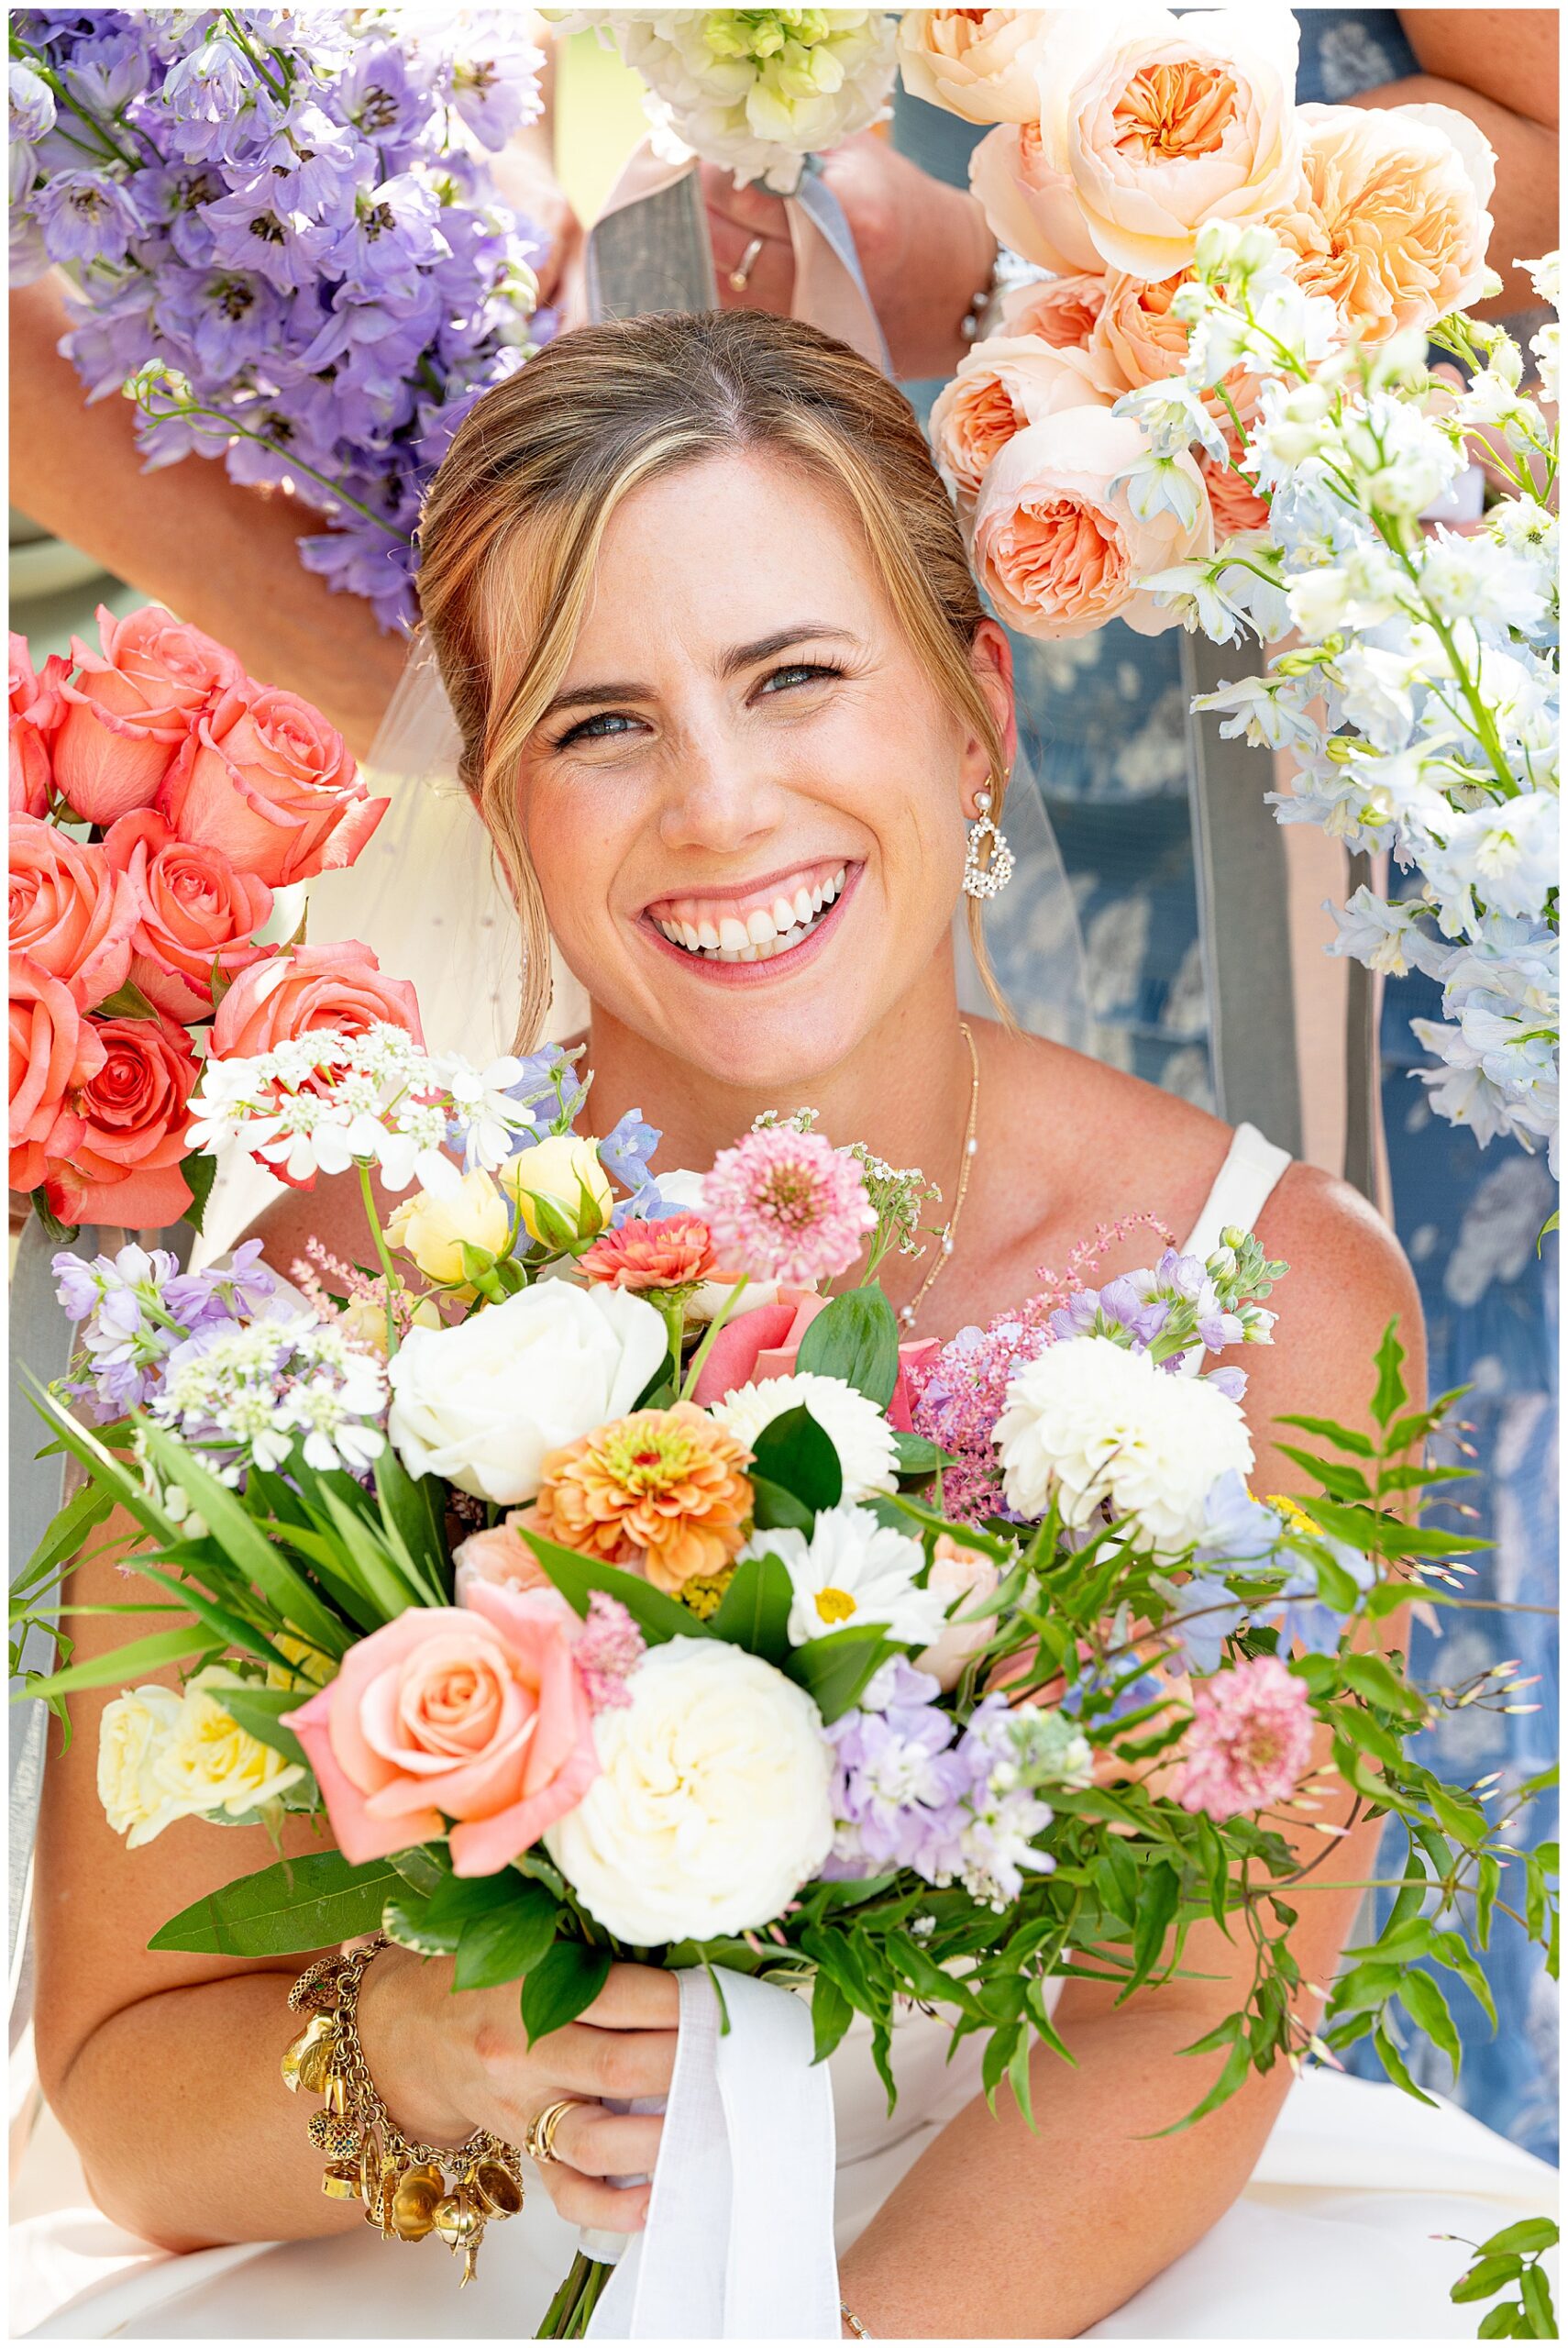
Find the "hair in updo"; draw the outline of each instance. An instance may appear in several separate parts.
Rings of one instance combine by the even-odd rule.
[[[707,457],[749,448],[775,449],[839,491],[856,513],[886,593],[934,682],[990,755],[993,814],[999,813],[1007,779],[1003,737],[970,664],[974,638],[985,615],[953,508],[907,400],[873,365],[806,324],[754,312],[663,313],[569,331],[477,401],[429,487],[420,525],[422,614],[462,737],[460,772],[490,831],[518,910],[522,934],[521,1046],[536,1040],[549,1002],[548,935],[539,886],[525,848],[514,779],[519,755],[566,672],[586,606],[603,533],[619,504],[641,483]],[[973,901],[970,931],[982,972],[987,968]]]

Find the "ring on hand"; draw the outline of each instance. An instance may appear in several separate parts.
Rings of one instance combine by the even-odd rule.
[[[525,2137],[523,2148],[527,2156],[540,2166],[558,2162],[559,2157],[553,2149],[555,2136],[563,2116],[569,2111],[577,2108],[580,2099],[566,2098],[553,2102],[545,2109],[531,2124]]]
[[[763,249],[763,238],[755,235],[747,244],[736,267],[728,272],[728,283],[735,293],[745,293],[750,275]]]

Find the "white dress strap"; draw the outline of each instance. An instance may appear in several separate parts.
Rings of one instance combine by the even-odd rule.
[[[1219,1246],[1220,1231],[1230,1224],[1250,1229],[1291,1161],[1289,1153],[1269,1142],[1256,1127],[1244,1122],[1234,1130],[1231,1146],[1182,1252],[1206,1258]]]

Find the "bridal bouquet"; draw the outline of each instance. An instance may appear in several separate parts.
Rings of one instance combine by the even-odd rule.
[[[1311,822],[1408,877],[1394,888],[1360,887],[1342,913],[1336,951],[1397,976],[1416,966],[1442,981],[1444,1019],[1415,1025],[1441,1065],[1419,1071],[1439,1113],[1486,1140],[1500,1131],[1555,1154],[1558,1110],[1556,426],[1525,386],[1526,360],[1507,334],[1461,314],[1497,283],[1486,266],[1495,157],[1468,117],[1438,105],[1372,108],[1295,104],[1295,23],[1284,8],[1239,12],[922,12],[922,96],[994,127],[975,151],[971,181],[998,238],[1043,274],[1007,296],[999,332],[974,348],[933,410],[933,437],[988,595],[1008,624],[1040,637],[1084,635],[1115,617],[1147,634],[1181,623],[1220,642],[1277,646],[1265,669],[1199,701],[1253,742],[1291,753],[1299,771],[1275,803],[1280,822]],[[1479,466],[1493,501],[1483,520],[1451,526],[1456,482]],[[1556,404],[1558,328],[1550,324],[1531,342],[1540,399]],[[1529,264],[1542,303],[1558,303],[1556,258]],[[1429,344],[1468,371],[1459,389],[1428,369]]]
[[[1387,1629],[1415,1589],[1451,1600],[1467,1540],[1400,1521],[1408,1496],[1459,1472],[1421,1465],[1423,1442],[1454,1398],[1408,1409],[1392,1327],[1377,1358],[1373,1434],[1302,1418],[1307,1501],[1255,1498],[1238,1366],[1198,1375],[1203,1355],[1269,1341],[1275,1265],[1239,1230],[1204,1263],[1165,1247],[1150,1269],[1090,1288],[1084,1249],[1053,1301],[946,1348],[904,1344],[876,1275],[889,1248],[918,1248],[924,1183],[795,1119],[766,1119],[701,1174],[655,1171],[656,1134],[633,1113],[597,1143],[574,1131],[587,1091],[558,1047],[480,1067],[422,1048],[414,1019],[370,1015],[287,958],[235,1044],[214,1043],[192,1102],[193,1146],[248,1151],[292,1184],[354,1169],[367,1206],[374,1272],[312,1249],[286,1284],[247,1248],[195,1276],[141,1250],[56,1259],[62,1303],[82,1331],[76,1373],[38,1405],[86,1478],[20,1578],[22,1623],[116,1503],[146,1536],[138,1568],[162,1594],[149,1635],[29,1686],[57,1705],[83,1686],[119,1687],[104,1717],[99,1783],[111,1823],[138,1845],[185,1816],[221,1823],[321,1811],[337,1846],[232,1882],[168,1922],[153,1946],[269,1957],[374,1932],[454,1962],[458,1989],[513,1982],[534,2041],[585,2009],[617,1955],[805,1991],[818,2060],[858,2026],[892,2096],[891,2036],[906,2002],[940,2007],[1027,2110],[1033,2044],[1056,2047],[1048,1987],[1066,1974],[1136,1989],[1180,1973],[1189,1929],[1213,1917],[1253,1949],[1249,1992],[1191,2052],[1224,2057],[1187,2125],[1262,2070],[1371,2034],[1403,2085],[1397,2011],[1458,2056],[1458,2038],[1425,1955],[1488,1997],[1476,1957],[1507,1866],[1533,1932],[1548,1931],[1544,1862],[1508,1846],[1509,1820],[1535,1789],[1450,1788],[1408,1756],[1405,1739],[1442,1707],[1504,1702],[1513,1684],[1418,1688]],[[1353,1951],[1318,2032],[1297,2010],[1288,1930],[1313,1881],[1280,1830],[1315,1824],[1336,1778],[1360,1807],[1397,1816],[1408,1840],[1404,1888],[1378,1941]],[[467,2250],[488,2213],[463,2176],[403,2197],[332,2083],[330,2017],[317,2017],[289,2059],[291,2079],[326,2092],[327,2183],[392,2230],[438,2231]],[[547,2322],[554,2335],[581,2332],[609,2269],[584,2254]],[[371,1176],[401,1198],[383,1226]],[[174,1663],[181,1691],[137,1677]]]
[[[260,991],[283,975],[280,943],[262,943],[280,889],[356,860],[388,803],[369,798],[339,736],[307,703],[249,679],[232,652],[154,605],[118,619],[100,607],[98,649],[72,637],[70,659],[53,654],[38,670],[24,637],[9,637],[10,1189],[28,1194],[54,1236],[84,1221],[142,1228],[200,1220],[216,1168],[186,1133],[201,1046],[231,1050]]]
[[[138,440],[150,463],[221,455],[233,480],[292,490],[324,516],[324,533],[302,540],[302,559],[333,585],[368,597],[387,627],[413,617],[414,532],[423,490],[475,396],[514,367],[551,322],[536,316],[537,237],[498,198],[488,160],[540,111],[539,55],[506,10],[347,9],[14,11],[9,19],[11,264],[14,283],[62,265],[74,281],[72,329],[63,346],[93,399],[125,389],[138,403]]]

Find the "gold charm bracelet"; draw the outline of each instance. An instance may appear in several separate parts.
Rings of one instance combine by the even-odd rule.
[[[379,2227],[385,2240],[419,2241],[434,2232],[463,2256],[462,2285],[471,2279],[486,2224],[518,2213],[524,2203],[519,2152],[490,2132],[477,2129],[459,2147],[434,2146],[408,2139],[393,2121],[370,2077],[357,2029],[357,2002],[364,1971],[387,1943],[381,1935],[316,1961],[290,1989],[288,2006],[306,2022],[281,2059],[284,2086],[326,2099],[306,2125],[310,2142],[327,2157],[321,2187],[332,2198],[363,2200],[367,2221]]]

